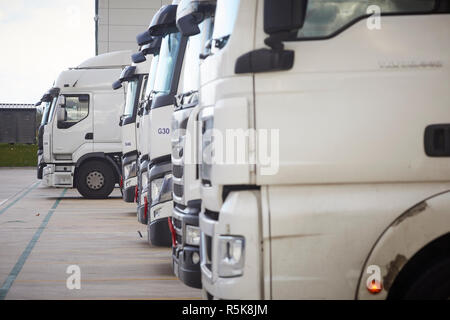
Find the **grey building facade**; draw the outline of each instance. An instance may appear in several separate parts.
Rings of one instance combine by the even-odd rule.
[[[138,48],[135,40],[137,34],[143,32],[148,26],[153,16],[161,6],[172,3],[172,0],[96,0],[95,7],[96,5],[96,55],[113,51],[126,50],[136,51]]]
[[[36,107],[32,104],[0,104],[0,143],[19,143],[34,144],[36,141]]]

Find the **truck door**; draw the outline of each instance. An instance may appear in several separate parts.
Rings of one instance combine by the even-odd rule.
[[[63,114],[63,119],[53,121],[53,152],[56,160],[72,160],[72,154],[81,147],[86,144],[91,144],[86,151],[90,152],[92,151],[93,133],[93,121],[92,102],[89,94],[65,94],[65,105],[61,106],[57,106],[56,115],[56,119],[59,112]]]

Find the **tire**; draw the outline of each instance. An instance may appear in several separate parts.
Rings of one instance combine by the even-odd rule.
[[[108,197],[114,189],[116,179],[113,168],[109,165],[102,161],[96,160],[85,162],[78,170],[76,179],[77,181],[76,185],[77,189],[82,196],[89,199],[103,199]]]
[[[445,258],[436,262],[414,281],[412,285],[407,290],[403,297],[406,300],[443,300],[450,299],[450,258]]]

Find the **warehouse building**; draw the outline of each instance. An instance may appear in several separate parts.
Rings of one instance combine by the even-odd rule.
[[[35,143],[36,129],[36,107],[32,104],[8,104],[0,103],[0,143],[24,143],[31,144]]]
[[[96,15],[95,19],[96,23],[95,31],[96,35],[96,55],[114,51],[125,50],[137,51],[137,45],[135,39],[137,34],[143,32],[149,26],[151,19],[160,7],[166,4],[171,4],[172,0],[96,0]]]

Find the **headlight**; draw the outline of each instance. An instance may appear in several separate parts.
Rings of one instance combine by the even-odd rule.
[[[185,240],[186,244],[190,245],[199,246],[200,242],[200,228],[195,226],[187,225],[186,224],[185,233]]]
[[[143,172],[141,175],[141,190],[147,189],[148,180],[147,173],[148,172]]]
[[[137,174],[137,163],[136,161],[132,161],[134,162],[124,165],[123,170],[123,175],[125,180],[136,176]]]
[[[145,200],[144,199],[147,193],[146,191],[148,190],[148,185],[147,187],[148,181],[147,172],[145,172],[141,174],[141,185],[139,189],[140,195],[140,205],[143,205]]]
[[[168,173],[162,178],[158,178],[151,181],[151,187],[150,185],[151,191],[151,204],[153,205],[157,203],[160,203],[172,200],[172,173]]]
[[[244,262],[245,250],[245,241],[243,237],[235,236],[218,236],[218,259],[219,257],[218,266],[218,275],[221,277],[234,277],[243,275]]]
[[[212,135],[214,123],[213,108],[209,107],[202,110],[200,117],[202,125],[202,140],[201,138],[202,154],[201,168],[200,172],[202,181],[207,183],[211,181],[212,156],[213,154]]]

